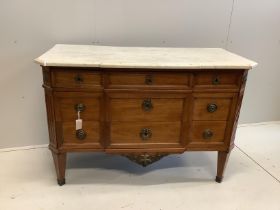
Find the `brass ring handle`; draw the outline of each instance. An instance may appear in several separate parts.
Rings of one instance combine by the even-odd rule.
[[[213,113],[213,112],[217,111],[218,107],[216,104],[212,103],[207,105],[207,110],[209,113]]]
[[[151,75],[146,75],[145,80],[145,84],[148,85],[152,85],[153,83],[153,76]]]
[[[74,109],[78,112],[79,110],[81,112],[85,110],[86,106],[84,104],[80,103],[74,105]]]
[[[151,99],[144,99],[142,105],[142,109],[145,111],[151,111],[153,109],[153,105]]]
[[[207,130],[204,130],[203,134],[203,138],[206,139],[211,139],[213,136],[213,132],[209,129],[205,129]]]
[[[82,83],[84,81],[83,77],[79,74],[77,74],[74,78],[75,82],[78,83]]]
[[[220,84],[220,80],[218,76],[217,75],[213,78],[212,83],[214,85],[219,85]]]
[[[80,129],[76,130],[76,137],[80,140],[84,140],[86,138],[87,134],[83,129]]]
[[[152,137],[152,133],[151,129],[147,128],[142,128],[140,132],[140,136],[142,140],[147,140],[151,138]]]

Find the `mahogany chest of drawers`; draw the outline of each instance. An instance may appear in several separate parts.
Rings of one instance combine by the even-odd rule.
[[[156,48],[134,48],[94,46],[64,45],[58,45],[40,57],[36,61],[42,65],[43,73],[43,86],[45,90],[45,94],[50,142],[49,147],[52,153],[57,174],[58,184],[62,186],[65,182],[66,156],[67,152],[100,151],[122,155],[139,164],[146,166],[169,154],[190,151],[218,151],[218,157],[216,181],[221,183],[225,166],[231,150],[234,145],[234,138],[247,76],[247,71],[256,65],[254,62],[220,49]]]

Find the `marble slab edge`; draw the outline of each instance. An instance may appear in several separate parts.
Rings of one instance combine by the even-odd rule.
[[[132,68],[141,69],[182,69],[180,70],[187,69],[214,69],[212,70],[219,69],[226,69],[230,70],[235,69],[240,69],[240,70],[244,69],[249,70],[257,66],[258,64],[256,63],[252,65],[244,66],[224,66],[206,65],[198,66],[200,65],[177,66],[173,66],[163,65],[165,66],[157,65],[151,65],[147,66],[143,65],[126,65],[118,64],[120,65],[100,64],[88,64],[82,63],[84,64],[76,63],[50,63],[41,60],[35,59],[34,61],[42,66],[55,67],[72,67],[99,68],[123,68],[132,69]]]

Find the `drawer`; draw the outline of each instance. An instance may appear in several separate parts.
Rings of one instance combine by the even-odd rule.
[[[241,72],[199,72],[194,74],[194,87],[197,88],[237,88],[239,87],[241,82],[242,74]]]
[[[190,83],[190,77],[188,73],[133,73],[129,72],[121,73],[123,72],[119,73],[111,73],[107,76],[109,77],[108,82],[109,88],[110,86],[119,87],[123,87],[128,88],[129,86],[132,87],[136,87],[138,86],[144,88],[159,87],[164,88],[162,87],[166,86],[166,88],[188,88]]]
[[[70,69],[72,70],[66,69],[65,70],[59,69],[53,69],[52,74],[52,84],[54,87],[73,88],[93,88],[100,87],[102,83],[102,77],[100,73],[96,72],[83,70],[75,69]]]
[[[183,107],[184,99],[180,98],[169,98],[165,99],[159,98],[114,98],[110,100],[111,117],[111,121],[142,121],[146,122],[157,121],[169,121],[167,122],[181,121],[183,111]]]
[[[73,122],[63,122],[62,127],[63,145],[72,144],[99,144],[100,140],[100,123],[95,121],[83,121],[83,126],[82,131],[76,131],[75,124],[74,120]]]
[[[132,123],[126,122],[112,122],[110,132],[110,145],[123,145],[128,147],[143,146],[148,145],[155,144],[159,147],[165,144],[175,145],[179,145],[180,139],[180,129],[181,125],[180,122],[175,123],[165,122],[136,122]]]
[[[199,120],[224,121],[228,121],[231,116],[232,111],[236,105],[237,99],[237,93],[194,93],[193,96],[193,106],[192,119],[195,120]]]
[[[68,122],[69,121],[74,122],[77,118],[78,114],[78,110],[80,110],[80,114],[81,118],[85,121],[96,121],[100,120],[100,113],[101,95],[98,93],[93,93],[71,92],[56,92],[54,93],[55,103],[55,113],[56,121]]]
[[[203,143],[224,142],[225,138],[225,134],[226,128],[227,123],[223,121],[218,122],[206,121],[193,121],[192,123],[192,127],[190,137],[190,141],[195,143],[196,142]]]
[[[194,101],[193,116],[193,120],[227,120],[228,118],[232,102],[232,98],[223,98],[225,99],[218,98],[214,98],[208,97],[210,98],[195,98]]]

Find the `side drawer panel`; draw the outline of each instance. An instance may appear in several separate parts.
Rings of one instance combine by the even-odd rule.
[[[52,68],[52,84],[54,87],[65,88],[100,88],[102,84],[102,78],[101,73],[89,70],[69,69],[62,69],[58,68],[58,69],[54,68],[53,70]]]

